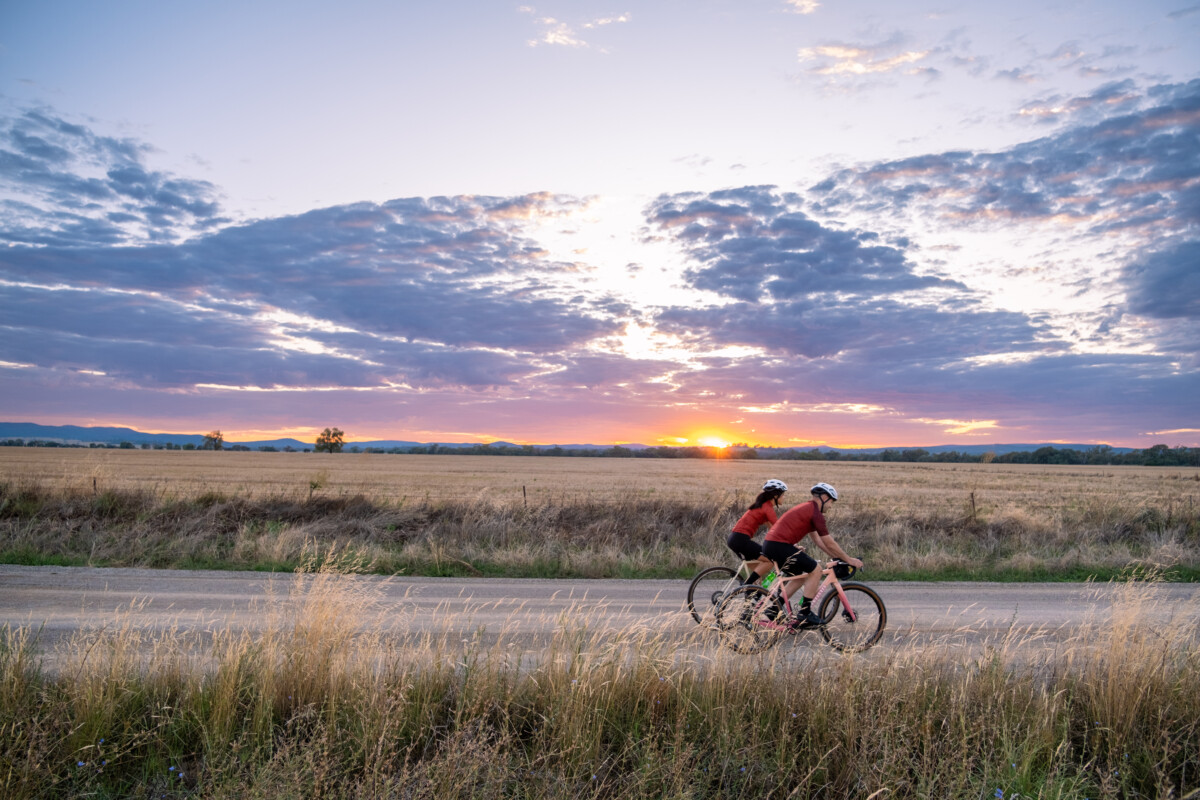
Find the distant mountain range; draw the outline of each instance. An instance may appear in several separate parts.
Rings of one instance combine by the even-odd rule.
[[[49,426],[32,423],[0,422],[0,440],[13,439],[53,441],[70,444],[93,444],[118,445],[124,441],[134,445],[202,445],[204,435],[186,434],[144,433],[133,429],[120,427]],[[976,455],[991,452],[1000,455],[1013,452],[1029,452],[1044,447],[1085,451],[1098,444],[1029,443],[1025,444],[970,444],[877,448],[835,448],[823,446],[815,448],[755,448],[761,450],[788,450],[875,454],[888,450],[910,450],[921,449],[931,453],[954,452]],[[398,448],[427,447],[433,444],[448,448],[471,447],[483,444],[495,447],[520,447],[512,443],[500,441],[456,443],[379,440],[347,442],[346,447],[393,449]],[[315,443],[289,438],[248,441],[225,441],[226,447],[237,445],[251,448],[272,447],[281,450],[288,447],[298,450],[311,449]],[[612,444],[541,444],[533,446],[539,450],[560,447],[566,450],[608,450]],[[630,443],[619,445],[630,450],[647,449],[648,445]],[[1112,447],[1112,451],[1118,453],[1130,452],[1132,448]]]
[[[148,433],[122,427],[51,426],[20,422],[0,422],[0,440],[13,439],[51,441],[69,444],[107,444],[117,445],[125,441],[135,445],[148,444],[202,445],[205,437],[200,434]],[[520,445],[502,441],[455,443],[437,442],[420,442],[403,440],[347,441],[345,447],[392,449],[390,448],[427,447],[433,444],[446,448],[471,447],[482,444],[498,447],[519,447]],[[312,449],[314,441],[303,441],[292,438],[266,440],[240,441],[225,439],[225,446],[241,445],[255,449],[262,447]],[[613,445],[578,444],[536,445],[539,448],[561,447],[565,449],[607,449]],[[635,444],[620,445],[632,449],[644,449],[647,445]]]

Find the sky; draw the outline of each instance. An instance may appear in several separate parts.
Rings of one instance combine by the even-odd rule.
[[[1200,3],[1195,0],[972,2],[968,0],[652,0],[648,2],[223,2],[41,1],[0,3],[0,420],[190,433],[220,429],[228,442],[314,434],[339,426],[349,440],[680,445],[735,443],[808,448],[1048,443],[1200,446]]]

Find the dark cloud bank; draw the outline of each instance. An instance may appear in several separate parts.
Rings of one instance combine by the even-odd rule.
[[[606,297],[580,297],[562,275],[575,266],[551,262],[525,231],[527,217],[569,209],[579,201],[556,196],[414,198],[320,209],[300,215],[233,225],[223,217],[214,186],[150,171],[139,143],[102,137],[41,110],[7,121],[0,130],[0,174],[9,188],[0,204],[0,290],[6,310],[0,332],[0,360],[37,368],[5,371],[5,383],[49,379],[60,389],[75,375],[131,388],[178,390],[197,385],[505,389],[542,400],[583,388],[662,399],[663,394],[725,405],[874,403],[910,416],[998,419],[1015,426],[1065,415],[1096,420],[1097,430],[1195,428],[1200,311],[1200,81],[1138,93],[1125,84],[1098,92],[1123,95],[1114,112],[1000,153],[951,152],[845,170],[802,192],[759,186],[659,197],[646,211],[651,230],[674,241],[691,259],[686,281],[717,299],[707,305],[634,310]],[[985,299],[954,278],[917,269],[911,242],[838,223],[839,216],[915,211],[967,225],[1010,225],[1059,215],[1079,219],[1096,236],[1119,232],[1129,250],[1115,278],[1126,289],[1123,306],[1097,310],[1117,322],[1135,317],[1153,351],[1137,355],[1081,354],[1054,336],[1044,320],[989,308]],[[729,345],[760,349],[762,356],[699,358],[704,370],[627,359],[596,346],[636,315],[647,315],[704,354]],[[1082,97],[1076,108],[1100,107]]]

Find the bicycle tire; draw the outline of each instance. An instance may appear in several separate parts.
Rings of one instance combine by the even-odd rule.
[[[726,597],[718,607],[716,614],[716,624],[721,643],[738,653],[751,654],[762,652],[777,643],[782,636],[782,631],[767,628],[760,625],[760,621],[768,621],[773,617],[767,614],[768,607],[778,605],[778,601],[771,597],[770,592],[758,586],[751,585],[738,587]]]
[[[864,651],[875,645],[881,638],[887,622],[886,607],[877,593],[867,585],[856,583],[843,583],[841,587],[856,618],[852,620],[842,607],[841,597],[836,590],[830,592],[820,605],[819,616],[826,622],[820,629],[825,640],[835,649],[843,653],[855,653]]]
[[[689,586],[687,597],[688,609],[696,623],[706,627],[712,626],[715,622],[715,612],[717,607],[727,594],[740,584],[735,582],[737,578],[737,570],[723,566],[713,566],[705,569],[698,573]]]

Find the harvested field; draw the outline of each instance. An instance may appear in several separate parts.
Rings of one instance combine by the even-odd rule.
[[[1112,576],[1131,564],[1177,568],[1184,577],[1200,574],[1200,468],[865,463],[356,454],[333,454],[0,448],[0,558],[9,562],[265,568],[293,567],[305,554],[334,546],[355,548],[383,572],[600,577],[682,576],[708,563],[729,561],[723,537],[766,477],[778,477],[792,486],[784,505],[804,501],[812,481],[829,481],[844,495],[830,515],[831,529],[848,550],[869,560],[875,577],[1029,579]]]
[[[360,454],[338,454],[30,448],[0,448],[0,481],[26,480],[62,488],[144,490],[186,499],[209,491],[248,497],[308,493],[314,481],[325,494],[359,494],[382,501],[473,499],[543,503],[587,499],[601,502],[648,496],[692,503],[709,500],[748,502],[766,478],[780,478],[792,488],[786,503],[799,502],[808,486],[819,480],[834,484],[844,496],[839,508],[878,508],[892,511],[933,510],[970,512],[971,494],[976,495],[976,509],[1024,509],[1036,515],[1098,502],[1131,503],[1164,509],[1195,509],[1200,503],[1200,468],[724,460]]]

